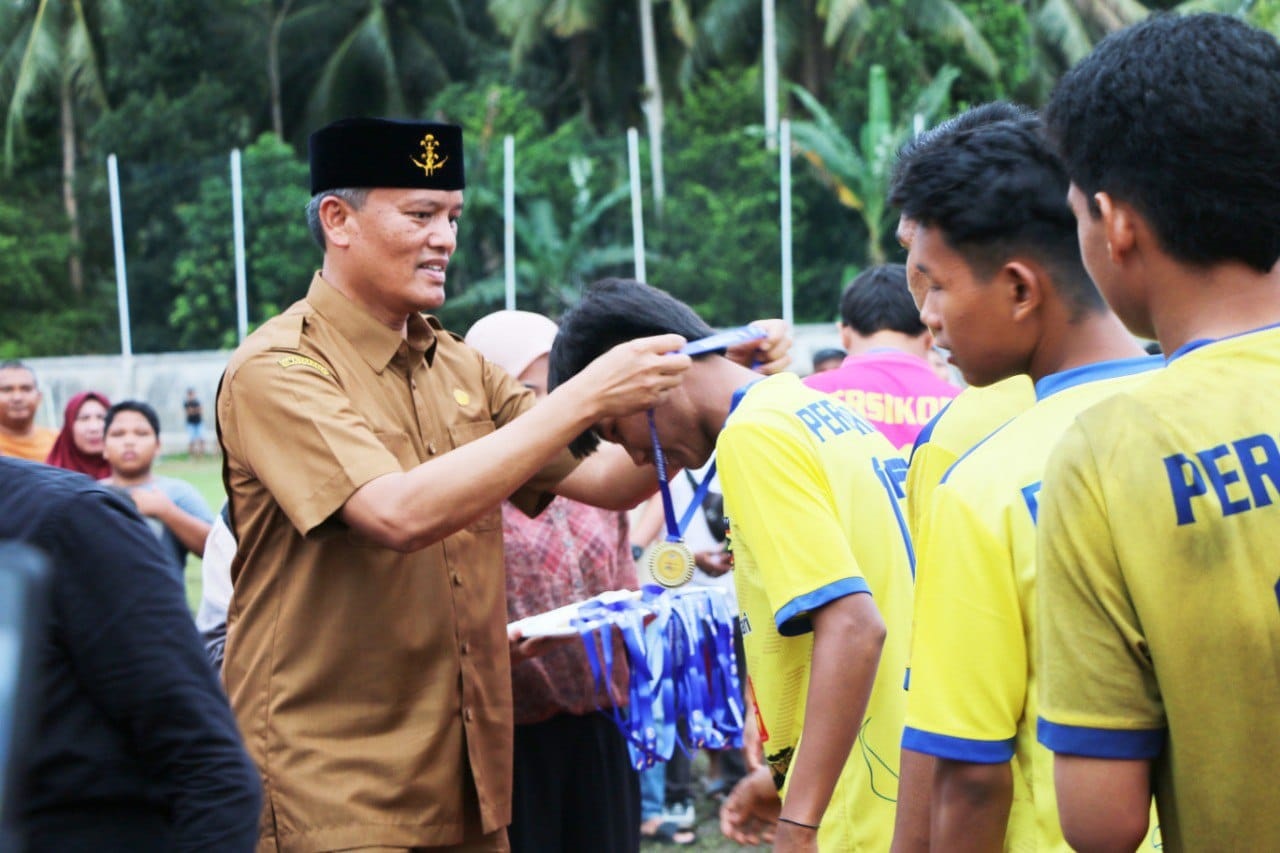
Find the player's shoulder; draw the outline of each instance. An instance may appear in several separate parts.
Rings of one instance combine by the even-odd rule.
[[[946,449],[959,456],[1016,416],[1030,408],[1035,402],[1035,390],[1028,376],[1018,375],[984,387],[971,386],[965,389],[948,403],[922,431],[917,440],[916,447],[930,444]]]
[[[850,438],[856,436],[884,437],[868,420],[834,396],[805,386],[794,374],[777,374],[751,383],[735,392],[735,402],[721,435],[740,436],[751,434],[785,435],[791,438],[821,445],[838,438]],[[892,453],[893,447],[884,438],[884,443]]]
[[[1104,453],[1118,452],[1125,444],[1147,440],[1142,437],[1149,433],[1141,427],[1151,423],[1168,409],[1160,402],[1166,393],[1161,387],[1164,383],[1164,377],[1157,373],[1143,383],[1136,383],[1102,399],[1078,413],[1064,433],[1063,439],[1075,446],[1083,444]]]

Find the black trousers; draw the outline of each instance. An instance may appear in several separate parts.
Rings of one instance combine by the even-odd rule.
[[[563,714],[541,723],[515,726],[513,808],[509,837],[512,853],[576,853],[583,851],[606,853],[636,853],[639,848],[639,778],[632,767],[624,739],[610,717],[602,712],[581,716]]]

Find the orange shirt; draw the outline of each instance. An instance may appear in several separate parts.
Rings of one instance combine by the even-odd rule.
[[[58,435],[57,431],[42,426],[33,426],[32,430],[27,436],[13,436],[0,432],[0,456],[14,457],[39,462],[45,461]]]
[[[533,406],[534,395],[429,318],[411,316],[406,340],[348,300],[316,274],[306,298],[255,331],[232,356],[218,394],[217,413],[225,461],[224,475],[237,539],[224,677],[246,744],[264,778],[263,850],[328,850],[367,845],[410,847],[454,844],[462,841],[464,798],[478,798],[482,829],[490,833],[510,823],[512,706],[499,504],[463,530],[417,552],[402,554],[365,540],[335,516],[356,489],[380,475],[404,470],[491,432]],[[566,450],[511,500],[527,512],[539,511],[552,496],[547,491],[575,465]]]

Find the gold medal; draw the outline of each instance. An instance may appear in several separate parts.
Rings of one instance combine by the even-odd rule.
[[[686,545],[679,541],[666,541],[655,544],[649,553],[648,562],[649,572],[656,581],[664,587],[673,588],[684,585],[693,577],[695,562],[693,555]]]

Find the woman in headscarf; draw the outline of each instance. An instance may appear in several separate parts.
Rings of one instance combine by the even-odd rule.
[[[65,406],[63,426],[46,460],[48,464],[86,474],[96,480],[110,476],[110,467],[103,456],[105,414],[110,405],[107,396],[94,391],[85,391],[73,396]]]

